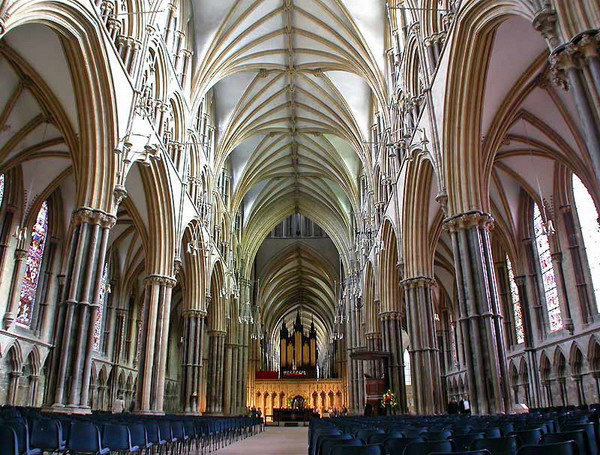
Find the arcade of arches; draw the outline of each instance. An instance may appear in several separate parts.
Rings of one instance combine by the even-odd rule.
[[[443,413],[449,400],[468,395],[475,413],[509,412],[518,403],[531,407],[590,404],[600,400],[600,8],[596,0],[15,0],[0,1],[0,404],[40,406],[51,412],[85,413],[109,408],[120,395],[136,413],[241,414],[254,405],[269,413],[301,401],[312,408],[344,408],[360,414],[377,383],[395,392],[402,412]]]

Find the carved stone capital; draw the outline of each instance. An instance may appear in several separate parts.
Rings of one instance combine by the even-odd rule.
[[[426,288],[430,288],[435,285],[435,281],[433,278],[422,276],[417,277],[409,278],[403,280],[399,283],[402,287],[406,289],[423,287]]]
[[[116,217],[101,210],[84,207],[77,209],[73,214],[73,221],[75,225],[84,224],[100,225],[102,228],[106,228],[111,229],[116,223]]]
[[[227,334],[227,332],[223,330],[220,330],[212,329],[208,331],[208,335],[214,337],[225,337]]]
[[[182,316],[185,318],[194,318],[201,319],[206,317],[207,316],[207,312],[203,310],[199,309],[186,309],[182,311]]]
[[[393,320],[402,320],[402,313],[397,311],[386,311],[388,312],[383,312],[379,313],[379,316],[380,320],[384,321]]]
[[[554,9],[546,7],[537,13],[533,21],[533,27],[540,32],[551,48],[557,47],[559,43],[557,29],[558,16]]]
[[[172,288],[176,286],[177,280],[171,277],[166,276],[162,275],[148,275],[144,280],[145,285],[157,285],[164,286]]]
[[[490,214],[475,210],[470,212],[463,213],[444,219],[443,228],[449,232],[456,232],[460,230],[469,229],[473,227],[483,228],[489,230],[493,229],[494,223],[494,219]]]

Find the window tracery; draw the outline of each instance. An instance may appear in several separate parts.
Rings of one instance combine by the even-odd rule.
[[[107,289],[108,285],[108,263],[106,263],[103,272],[100,285],[98,301],[99,305],[94,324],[93,347],[94,351],[100,352],[101,348],[101,343],[103,324],[104,314],[104,310],[106,302]]]
[[[521,301],[520,303],[518,288],[515,279],[511,261],[508,255],[506,255],[506,263],[511,299],[514,321],[514,326],[517,344],[524,343],[524,333],[522,312]]]
[[[598,214],[593,200],[588,190],[581,180],[575,175],[573,175],[572,182],[572,187],[575,205],[579,219],[585,252],[587,256],[597,308],[600,312],[600,226],[598,222]]]
[[[536,248],[542,283],[551,332],[557,331],[563,328],[563,324],[555,274],[552,261],[550,247],[547,230],[539,207],[536,202],[534,205],[533,224]]]
[[[39,276],[41,271],[44,253],[48,232],[48,202],[44,201],[41,206],[32,230],[31,242],[28,248],[24,275],[21,287],[19,305],[16,317],[16,322],[30,328],[32,321],[36,294],[39,282]]]

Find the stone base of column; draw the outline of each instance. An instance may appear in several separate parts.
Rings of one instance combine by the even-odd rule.
[[[85,406],[79,406],[71,405],[73,406],[66,405],[68,406],[57,404],[43,407],[41,410],[42,413],[48,413],[71,414],[88,415],[92,413],[91,407]]]
[[[194,416],[196,417],[204,415],[209,415],[207,414],[203,414],[202,412],[198,411],[183,411],[185,412],[180,412],[176,413],[176,415],[187,416]]]
[[[222,412],[217,412],[211,413],[207,412],[202,415],[207,416],[212,416],[217,417],[224,416],[224,413]]]
[[[152,416],[164,416],[165,412],[164,411],[146,410],[135,410],[131,413],[135,415]]]

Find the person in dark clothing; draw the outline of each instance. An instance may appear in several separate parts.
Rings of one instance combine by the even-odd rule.
[[[459,404],[455,400],[451,400],[448,404],[447,411],[449,415],[455,415],[459,413]]]

